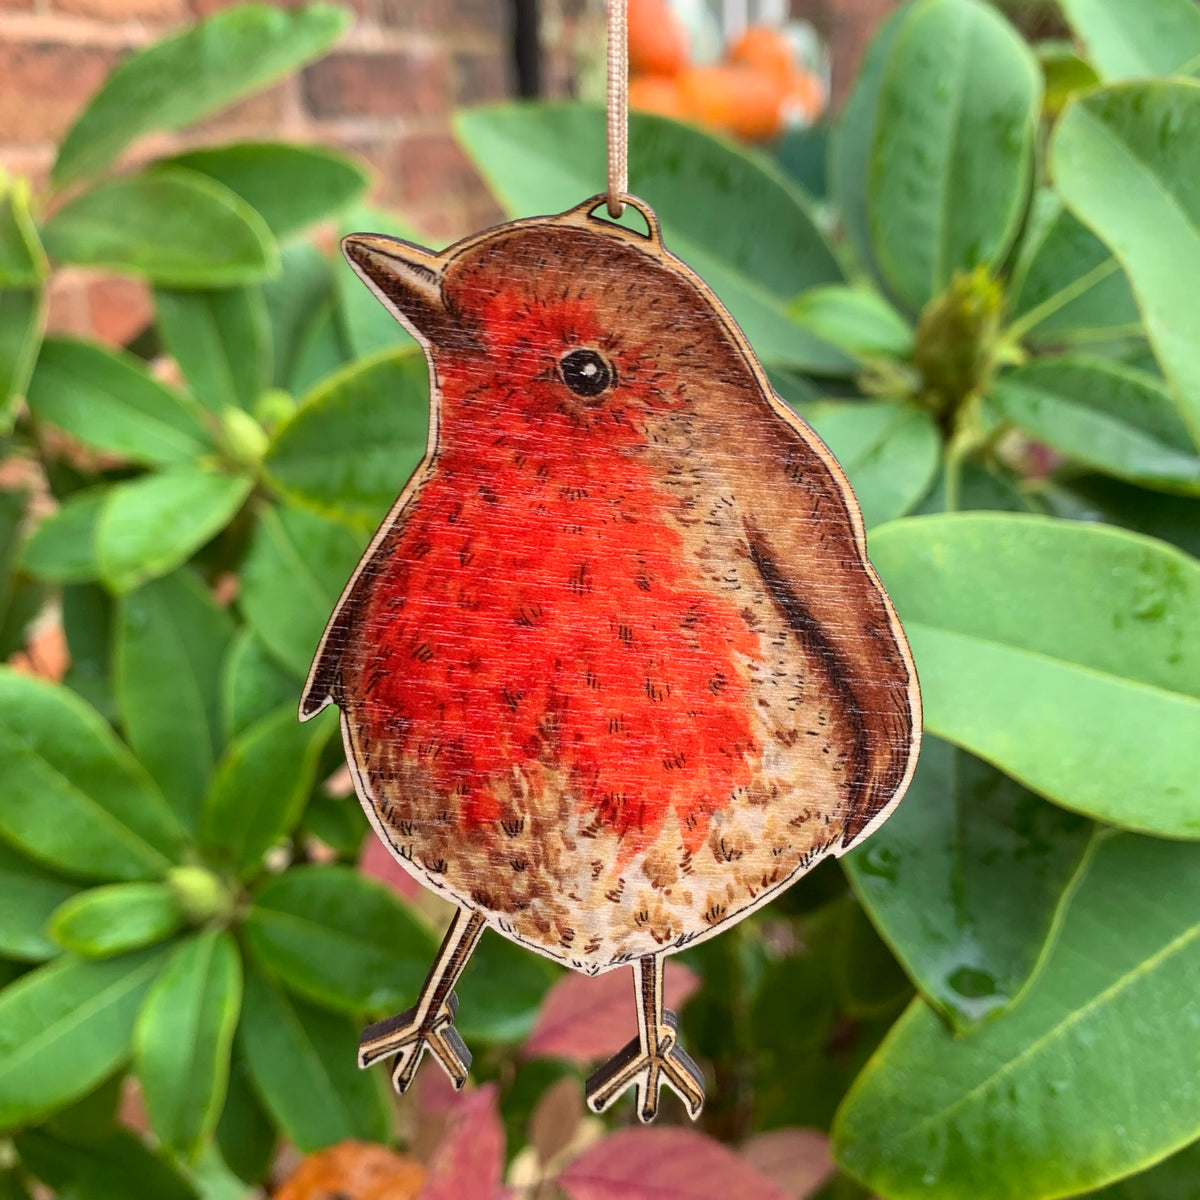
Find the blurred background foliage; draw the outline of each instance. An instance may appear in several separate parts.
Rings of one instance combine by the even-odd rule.
[[[0,800],[0,1195],[106,1200],[229,1200],[263,1186],[291,1199],[521,1196],[1027,1199],[1080,1195],[1172,1200],[1200,1195],[1200,452],[1200,174],[1200,8],[1191,0],[1013,0],[999,9],[976,0],[912,0],[886,22],[838,119],[755,152],[659,113],[633,117],[630,177],[661,217],[667,244],[709,280],[747,332],[785,398],[836,450],[861,497],[874,560],[906,622],[924,687],[927,742],[911,793],[886,827],[844,862],[824,864],[760,914],[671,962],[667,991],[708,1079],[709,1101],[696,1130],[673,1107],[657,1129],[633,1129],[628,1105],[601,1122],[582,1113],[581,1078],[633,1030],[624,978],[577,979],[489,934],[462,983],[461,1031],[476,1051],[473,1090],[456,1098],[428,1067],[414,1095],[394,1103],[380,1074],[355,1068],[358,1027],[412,1002],[447,914],[389,863],[354,802],[331,717],[298,726],[295,700],[323,623],[373,529],[421,457],[427,436],[427,369],[417,349],[332,253],[332,232],[363,228],[421,238],[399,215],[364,207],[367,171],[346,155],[287,143],[223,144],[129,166],[121,155],[143,135],[191,124],[330,50],[350,21],[337,7],[234,7],[122,61],[64,139],[48,186],[6,177],[0,201],[0,393],[5,425],[0,506]],[[458,140],[511,216],[555,212],[603,189],[603,114],[583,103],[468,110],[457,119]],[[155,319],[122,349],[44,332],[47,285],[63,266],[122,271],[154,286]]]

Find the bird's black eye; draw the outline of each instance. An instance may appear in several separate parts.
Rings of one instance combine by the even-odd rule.
[[[559,366],[563,380],[573,393],[589,398],[600,395],[615,383],[615,368],[595,349],[581,349],[570,350],[560,361]]]

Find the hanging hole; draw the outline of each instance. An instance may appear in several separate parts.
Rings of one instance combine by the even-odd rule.
[[[657,220],[649,206],[643,202],[626,195],[624,199],[624,209],[621,216],[615,219],[608,214],[606,197],[600,197],[589,211],[591,219],[621,226],[652,241],[661,242],[661,234]]]

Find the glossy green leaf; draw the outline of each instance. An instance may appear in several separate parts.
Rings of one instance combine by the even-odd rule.
[[[300,509],[263,507],[243,571],[239,602],[247,621],[284,666],[297,675],[305,678],[326,624],[367,542],[362,534]]]
[[[271,381],[271,352],[270,327],[265,300],[259,288],[251,287],[197,291],[159,289],[156,293],[157,328],[166,350],[175,358],[194,395],[210,410],[218,414],[231,405],[251,410],[259,395]]]
[[[4,786],[0,793],[0,833],[33,858],[81,878],[131,880],[160,877],[183,850],[183,831],[153,782],[116,738],[101,717],[68,689],[2,669],[0,673],[0,760],[4,765]]]
[[[47,930],[60,946],[88,958],[108,958],[163,941],[179,930],[184,922],[184,915],[166,883],[133,883],[115,884],[89,889],[70,898],[54,913]]]
[[[1124,272],[1106,245],[1072,215],[1052,193],[1045,192],[1038,198],[1009,292],[1013,297],[1011,335],[1034,345],[1073,345],[1106,341],[1142,332],[1141,315]]]
[[[26,394],[38,354],[45,317],[45,294],[34,289],[0,289],[0,422],[6,425],[10,422],[10,406],[13,398]]]
[[[135,462],[153,466],[185,463],[212,449],[212,442],[194,405],[153,378],[138,359],[125,352],[69,338],[50,338],[43,344],[28,395],[31,410],[40,419],[54,424],[95,449],[116,453]]]
[[[347,10],[328,4],[314,4],[291,10],[263,4],[245,4],[220,12],[206,21],[129,56],[113,71],[65,137],[52,176],[57,187],[107,166],[131,141],[149,132],[185,126],[261,88],[316,57],[336,41],[350,21]]]
[[[543,957],[489,931],[480,940],[456,990],[462,1004],[455,1022],[461,1036],[469,1042],[522,1042],[533,1030],[546,992],[563,971]],[[426,971],[433,960],[426,958]],[[350,808],[352,802],[342,802]]]
[[[1194,846],[1119,834],[1099,844],[1047,962],[1025,997],[1009,1014],[956,1041],[926,1005],[915,1003],[896,1025],[843,1104],[835,1130],[835,1154],[844,1167],[888,1199],[957,1200],[1034,1200],[1078,1194],[1149,1165],[1200,1135],[1200,848]]]
[[[1195,439],[1200,444],[1200,313],[1187,282],[1200,272],[1200,190],[1195,187],[1195,146],[1200,138],[1200,83],[1151,81],[1119,85],[1091,92],[1069,105],[1056,130],[1049,156],[1057,189],[1076,216],[1106,242],[1126,272],[1137,297],[1154,351]]]
[[[161,474],[149,475],[114,486],[109,492],[96,527],[97,559],[102,579],[116,592],[126,592],[177,568],[232,520],[253,487],[253,478],[181,466]]]
[[[1200,69],[1200,10],[1194,0],[1140,0],[1133,6],[1125,0],[1061,0],[1063,12],[1084,44],[1091,60],[1105,80],[1192,73]]]
[[[937,470],[941,451],[941,438],[929,414],[912,406],[888,402],[842,401],[822,401],[802,408],[802,414],[837,457],[853,486],[868,529],[909,512],[929,489]]]
[[[1200,1175],[1200,1142],[1197,1142],[1144,1171],[1096,1192],[1090,1192],[1078,1200],[1194,1200]]]
[[[199,810],[224,742],[220,713],[220,683],[224,657],[235,632],[232,619],[193,572],[183,570],[140,587],[118,601],[114,682],[119,711],[128,742],[191,829],[196,827]]]
[[[304,813],[302,831],[305,836],[315,838],[334,853],[341,861],[357,862],[365,838],[371,834],[367,819],[357,799],[317,794],[311,799]]]
[[[257,870],[266,851],[295,827],[312,786],[320,752],[333,727],[327,722],[304,726],[299,723],[294,705],[289,705],[256,722],[229,746],[207,797],[202,820],[203,840],[247,875]]]
[[[361,1071],[357,1068],[358,1027],[351,1019],[322,1011],[287,995],[260,970],[248,971],[239,1040],[254,1087],[275,1122],[302,1151],[309,1152],[348,1138],[382,1142],[388,1138],[391,1120],[382,1073]]]
[[[403,347],[415,348],[414,340],[350,267],[342,255],[338,253],[334,265],[334,285],[337,301],[335,315],[341,339],[349,351],[346,357],[361,358]],[[427,239],[391,213],[370,206],[360,205],[346,213],[339,224],[339,237],[358,232],[382,233],[422,245]],[[329,356],[338,346],[319,326],[314,329],[308,351],[310,359],[319,361],[319,352]]]
[[[879,116],[879,103],[885,75],[897,36],[913,6],[911,1],[897,6],[880,25],[864,56],[854,88],[837,118],[830,150],[830,187],[848,241],[860,265],[878,279],[879,273],[872,253],[868,211],[868,184]]]
[[[0,288],[35,288],[45,279],[48,265],[30,211],[29,182],[23,179],[9,180],[0,174]]]
[[[269,652],[259,637],[250,628],[244,628],[236,638],[225,662],[221,692],[222,726],[226,739],[232,739],[266,716],[290,705],[296,707],[303,685],[303,679],[285,670]]]
[[[291,988],[322,1005],[355,1015],[383,1015],[404,1009],[414,1002],[437,948],[428,929],[384,886],[344,866],[297,867],[274,879],[259,891],[245,921],[245,934],[250,951]]]
[[[96,541],[96,531],[102,510],[110,489],[104,485],[78,492],[68,497],[58,510],[39,524],[24,548],[22,558],[22,568],[39,579],[56,583],[75,583],[95,580],[99,574]]]
[[[790,314],[806,329],[855,357],[868,358],[883,356],[907,358],[913,350],[913,330],[905,319],[879,294],[869,289],[837,285],[829,285],[809,290],[790,306]]]
[[[224,1103],[233,1038],[237,1026],[242,994],[242,963],[236,942],[228,931],[209,930],[194,937],[176,949],[148,995],[138,1019],[134,1037],[134,1066],[141,1088],[152,1130],[166,1147],[186,1157],[193,1158],[215,1128]]]
[[[365,172],[349,158],[320,147],[274,142],[255,142],[192,150],[168,160],[171,164],[207,175],[237,194],[261,215],[275,236],[281,238],[297,232],[318,221],[338,214],[365,190],[369,181]]]
[[[915,777],[899,809],[868,842],[841,860],[866,910],[929,1003],[961,1030],[1011,1005],[1026,986],[1048,946],[1058,917],[1091,842],[1091,822],[1046,803],[984,762],[938,739],[926,736]]]
[[[23,1163],[64,1200],[199,1200],[198,1193],[181,1172],[148,1148],[142,1139],[125,1129],[112,1129],[99,1136],[86,1138],[66,1130],[56,1136],[39,1129],[20,1134],[15,1140]]]
[[[1095,68],[1080,53],[1071,41],[1048,40],[1036,42],[1033,46],[1042,70],[1044,82],[1043,112],[1046,117],[1055,118],[1075,95],[1097,85],[1100,80]]]
[[[1200,837],[1196,782],[1200,775],[1200,563],[1165,544],[1102,526],[1008,514],[962,514],[905,520],[874,531],[870,553],[906,627],[921,680],[926,728],[992,763],[1046,798],[1104,821],[1170,837]]]
[[[60,207],[42,229],[47,252],[59,262],[106,268],[136,275],[160,286],[182,288],[218,288],[253,282],[278,270],[278,251],[269,229],[255,210],[226,188],[203,175],[178,168],[163,168],[98,184]]]
[[[301,332],[291,373],[288,382],[288,389],[295,395],[305,395],[356,358],[342,319],[345,313],[330,299],[308,314],[308,319]],[[377,301],[376,306],[387,315]],[[369,299],[376,299],[368,293]]]
[[[0,956],[24,962],[39,962],[54,957],[61,949],[47,935],[46,928],[49,918],[58,907],[76,893],[77,887],[45,870],[0,841],[0,893],[4,898],[0,911]]]
[[[1042,358],[999,378],[988,393],[987,406],[993,415],[1012,424],[1071,459],[1095,469],[1149,487],[1190,492],[1200,491],[1200,458],[1166,388],[1155,378],[1103,359],[1073,358]]]
[[[267,308],[273,352],[273,387],[306,390],[292,388],[293,373],[303,342],[316,314],[328,303],[333,287],[333,273],[329,262],[313,247],[304,241],[281,248],[281,274],[260,286]]]
[[[782,306],[809,287],[840,281],[842,272],[800,193],[771,163],[689,126],[648,114],[633,114],[630,121],[629,169],[640,196],[653,206],[662,223],[665,246],[695,270],[723,300],[764,362],[793,365],[818,374],[846,374],[853,370],[849,359],[789,321]],[[604,119],[600,109],[577,105],[508,106],[463,112],[457,119],[457,134],[511,216],[530,216],[563,211],[604,190]],[[729,217],[733,213],[755,213],[753,233]]]
[[[62,622],[70,656],[70,666],[62,682],[109,720],[116,721],[116,707],[112,697],[110,674],[111,655],[112,601],[108,593],[99,585],[83,584],[61,588]]]
[[[135,1018],[145,995],[162,966],[162,951],[151,950],[96,963],[65,956],[30,973],[0,991],[0,1129],[28,1123],[88,1093],[127,1058]]]
[[[276,1130],[253,1089],[244,1055],[236,1047],[231,1062],[224,1106],[216,1130],[216,1141],[221,1155],[227,1165],[239,1178],[248,1183],[261,1183],[267,1176],[274,1154],[277,1138]]]
[[[18,560],[18,551],[23,526],[29,506],[30,494],[22,491],[0,491],[0,615],[9,607],[14,596],[14,569]]]
[[[868,182],[868,216],[874,254],[892,290],[915,311],[947,287],[955,273],[1002,262],[1020,226],[1032,179],[1034,139],[1041,98],[1041,75],[1033,56],[1018,35],[992,7],[977,0],[918,0],[904,19],[891,46],[880,92]]]
[[[428,439],[428,369],[423,355],[413,352],[387,353],[347,368],[316,388],[277,430],[263,463],[269,479],[295,502],[359,523],[367,531],[375,530],[424,456]]]

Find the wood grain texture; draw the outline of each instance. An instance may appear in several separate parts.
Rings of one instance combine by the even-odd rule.
[[[744,337],[709,289],[664,247],[648,207],[649,238],[592,216],[595,199],[560,216],[505,224],[435,254],[391,238],[355,234],[344,243],[351,265],[427,350],[433,387],[429,452],[368,548],[331,619],[305,688],[302,717],[337,703],[358,794],[379,835],[412,873],[515,940],[589,974],[678,947],[727,927],[828,854],[840,854],[871,832],[899,800],[915,766],[921,724],[916,676],[900,624],[866,557],[861,516],[847,480],[825,446],[774,394]]]

